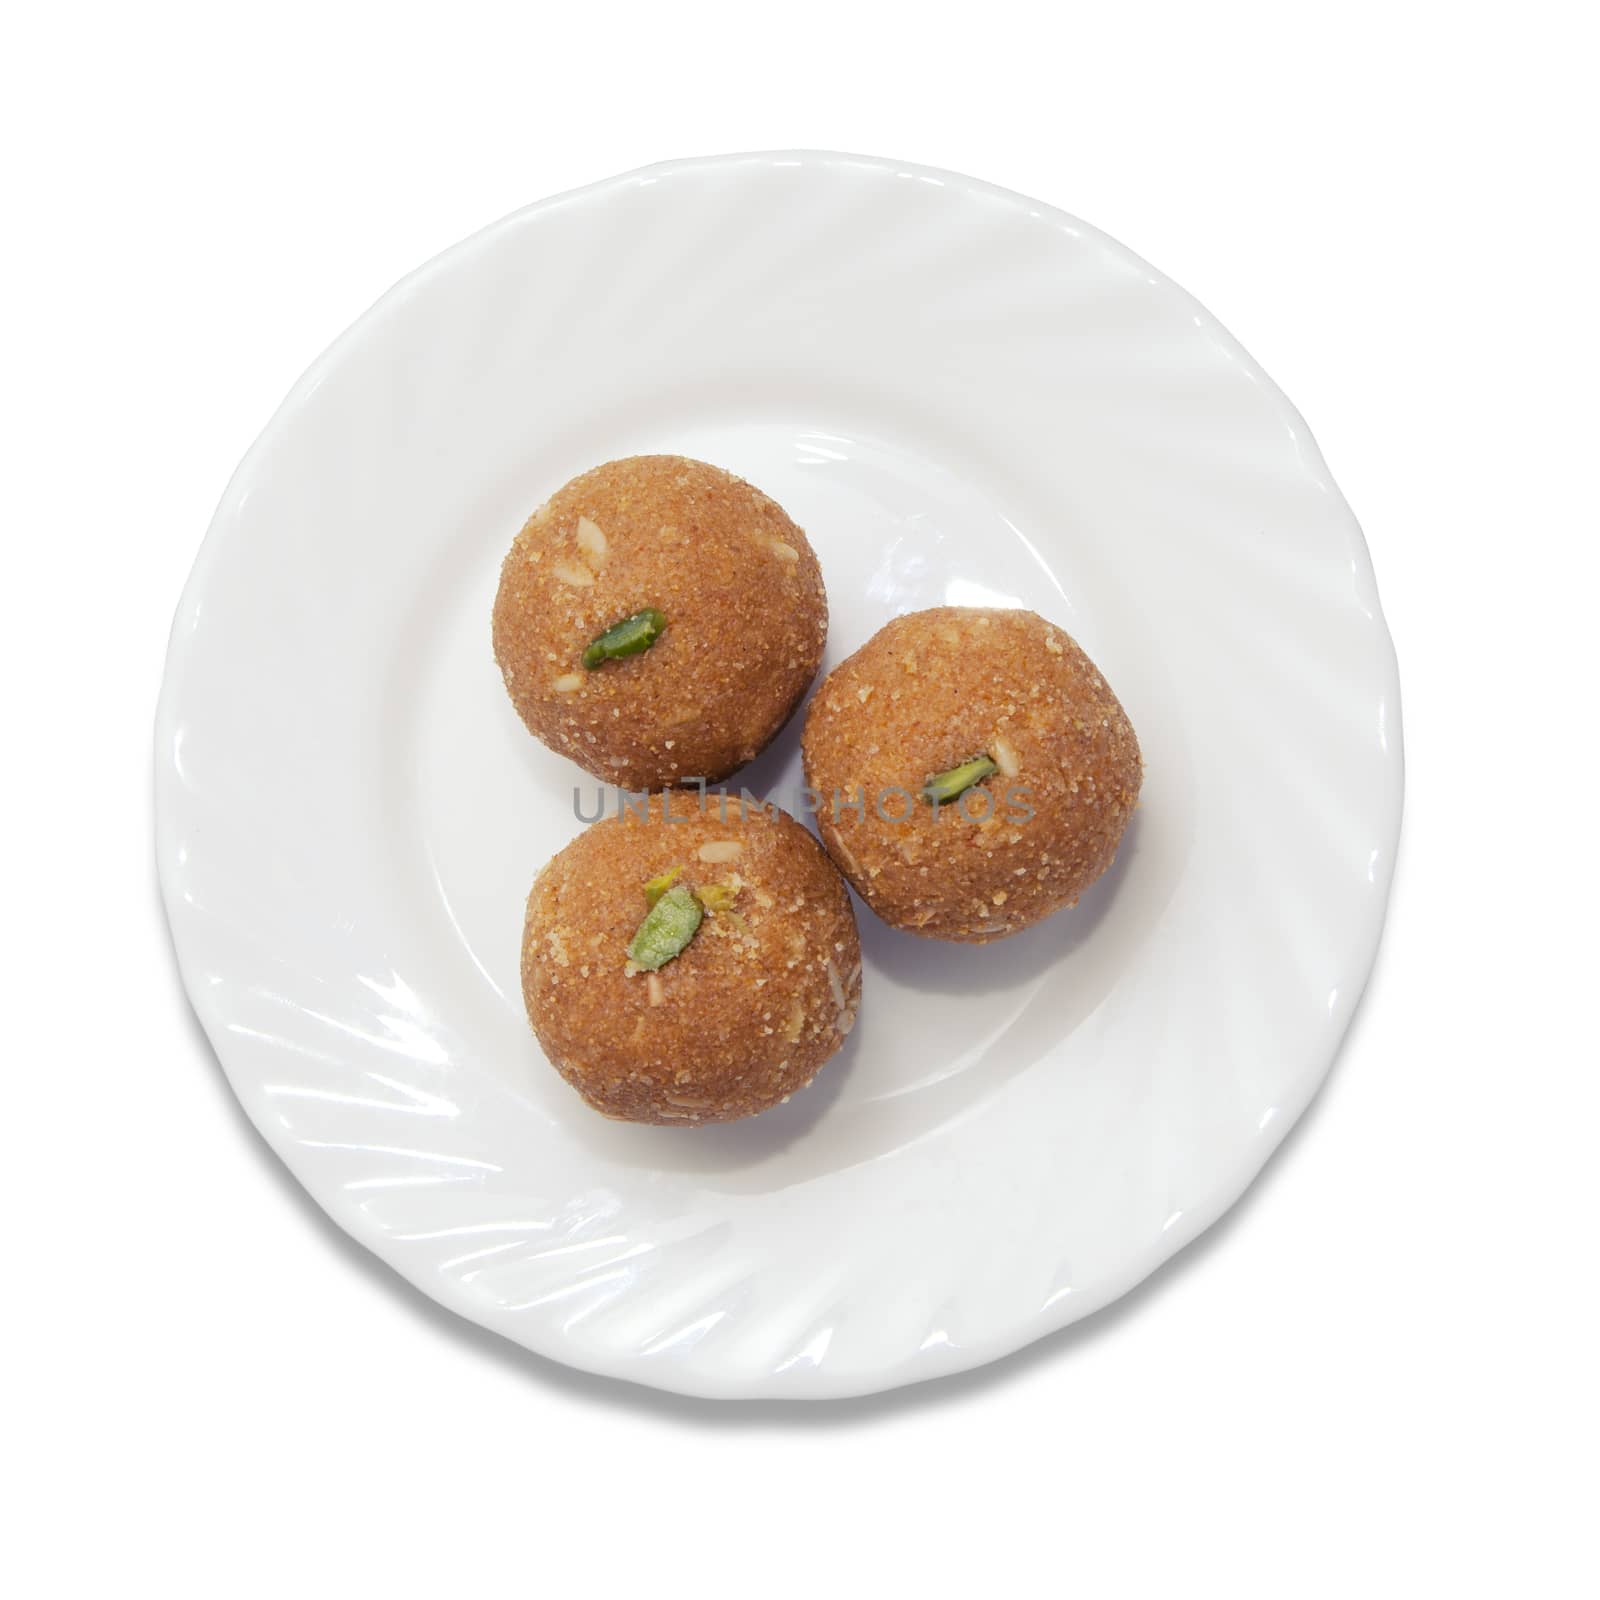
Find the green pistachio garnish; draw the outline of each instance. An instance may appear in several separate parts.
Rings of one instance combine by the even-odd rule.
[[[698,931],[704,915],[701,905],[683,885],[664,889],[641,923],[628,948],[628,957],[638,968],[654,972],[680,955]]]
[[[642,653],[654,644],[666,626],[666,619],[660,611],[653,608],[646,608],[614,624],[596,637],[581,654],[581,665],[588,670],[594,670],[609,661]]]
[[[645,883],[643,889],[648,907],[653,908],[661,897],[680,875],[683,869],[681,865],[674,867]]]
[[[947,771],[929,777],[921,792],[924,799],[936,805],[956,800],[961,794],[998,770],[997,764],[986,755],[981,755]]]

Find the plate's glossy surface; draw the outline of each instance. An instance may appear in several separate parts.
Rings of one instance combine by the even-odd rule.
[[[437,1300],[533,1349],[576,1366],[700,1394],[822,1396],[875,1390],[986,1362],[1120,1295],[1214,1219],[1248,1183],[1324,1077],[1368,973],[1379,935],[1401,812],[1397,673],[1362,538],[1301,420],[1262,372],[1191,298],[1104,236],[1050,208],[960,177],[865,158],[794,153],[677,162],[539,204],[476,235],[400,284],[314,365],[271,422],[226,491],[179,609],[157,724],[157,855],[185,983],[236,1092],[272,1146],[337,1222]],[[973,950],[892,935],[863,910],[865,1002],[847,1050],[789,1105],[746,1124],[692,1131],[611,1125],[586,1110],[540,1057],[522,1014],[516,971],[523,899],[534,872],[593,813],[595,786],[521,730],[490,659],[488,617],[500,557],[527,511],[576,470],[642,450],[684,452],[733,469],[769,491],[810,533],[830,588],[830,666],[896,612],[939,603],[1024,603],[1067,627],[1098,661],[1134,720],[1148,763],[1143,803],[1117,865],[1079,908],[1013,940]],[[737,783],[781,794],[798,786],[798,719]]]

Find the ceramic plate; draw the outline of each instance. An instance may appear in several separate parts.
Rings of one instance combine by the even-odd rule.
[[[433,1298],[547,1357],[654,1386],[708,1396],[835,1396],[884,1389],[987,1362],[1106,1304],[1208,1226],[1249,1183],[1326,1073],[1375,956],[1399,825],[1402,769],[1396,667],[1361,534],[1298,414],[1241,348],[1185,293],[1103,234],[1049,207],[971,180],[890,161],[802,152],[675,162],[534,205],[453,248],[395,287],[308,371],[236,471],[178,609],[157,727],[157,850],[183,980],[234,1089],[266,1139],[336,1222]],[[542,1058],[521,1010],[517,964],[524,897],[537,868],[579,830],[573,791],[590,780],[523,732],[490,657],[489,612],[501,556],[529,510],[576,471],[633,452],[680,452],[732,468],[776,497],[812,538],[829,585],[831,667],[895,613],[942,603],[1029,606],[1068,629],[1095,658],[1131,714],[1148,762],[1143,800],[1115,868],[1074,909],[1008,942],[968,949],[892,934],[861,908],[864,1006],[844,1052],[786,1106],[745,1124],[694,1130],[613,1125],[587,1110]],[[736,784],[791,793],[799,786],[798,719]]]

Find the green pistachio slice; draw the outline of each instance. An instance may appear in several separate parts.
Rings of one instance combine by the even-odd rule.
[[[679,865],[674,867],[645,883],[643,889],[648,907],[653,908],[661,897],[672,885],[682,872],[683,868]]]
[[[628,948],[628,957],[638,968],[654,972],[680,955],[698,931],[704,914],[701,906],[688,889],[680,885],[666,889],[644,917]]]
[[[921,792],[924,799],[936,805],[950,802],[998,770],[997,764],[986,755],[981,755],[947,771],[929,777]]]
[[[642,653],[654,644],[666,626],[666,619],[658,609],[648,607],[610,626],[595,638],[582,653],[581,664],[587,670],[594,670],[609,661]]]

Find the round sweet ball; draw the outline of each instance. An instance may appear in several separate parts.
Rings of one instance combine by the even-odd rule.
[[[723,779],[758,754],[794,712],[819,668],[826,639],[827,605],[819,564],[803,532],[771,498],[715,465],[659,454],[612,461],[574,478],[531,515],[504,558],[493,614],[493,645],[508,693],[532,734],[604,782],[637,791]]]
[[[945,607],[900,616],[829,674],[811,703],[801,743],[806,779],[817,800],[819,829],[833,859],[873,911],[893,927],[940,939],[982,943],[1019,932],[1075,902],[1112,862],[1140,793],[1141,751],[1130,721],[1102,674],[1068,634],[1031,611]]]
[[[535,879],[527,906],[521,969],[525,1004],[534,1031],[551,1063],[592,1107],[613,1118],[648,1123],[689,1125],[741,1119],[780,1103],[806,1084],[840,1047],[854,1022],[861,995],[860,946],[846,886],[813,836],[776,806],[742,808],[731,796],[720,815],[717,795],[660,794],[592,825],[554,857]]]

